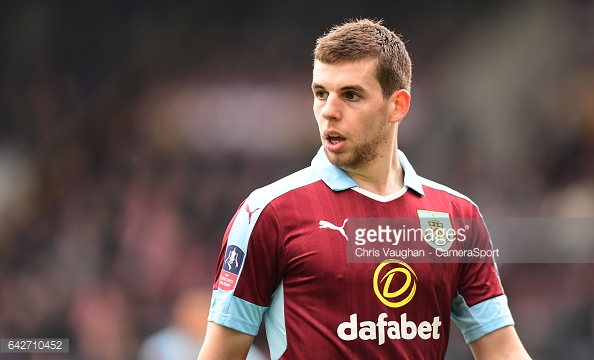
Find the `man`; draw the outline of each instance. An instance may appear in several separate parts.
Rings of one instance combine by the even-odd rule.
[[[423,211],[432,211],[453,218],[481,218],[477,207],[461,194],[418,176],[397,145],[398,126],[410,108],[411,62],[401,39],[379,23],[368,20],[357,20],[336,27],[317,40],[313,72],[314,113],[318,123],[322,145],[311,166],[252,193],[240,207],[225,233],[212,300],[206,339],[199,359],[244,359],[263,316],[272,359],[443,359],[447,348],[450,316],[460,328],[476,359],[529,359],[515,332],[512,319],[493,263],[407,263],[398,259],[372,263],[355,263],[347,261],[348,220],[359,218],[415,218]],[[239,266],[228,269],[224,262],[232,253]],[[489,243],[486,229],[478,240]],[[406,290],[409,295],[392,302]],[[391,287],[399,280],[404,285]]]

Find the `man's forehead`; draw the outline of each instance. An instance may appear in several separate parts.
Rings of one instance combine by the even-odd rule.
[[[350,61],[343,61],[335,63],[324,63],[318,60],[314,61],[313,72],[312,85],[316,85],[327,86],[324,84],[333,85],[339,85],[341,86],[357,84],[363,86],[380,86],[376,76],[377,62],[375,59],[361,59]]]

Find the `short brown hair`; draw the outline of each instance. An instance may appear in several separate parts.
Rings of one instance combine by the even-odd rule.
[[[366,59],[377,59],[378,63],[376,75],[381,86],[384,99],[389,97],[397,90],[402,89],[411,90],[412,64],[409,55],[400,36],[383,26],[380,21],[374,21],[367,19],[359,20],[349,20],[339,26],[335,26],[327,33],[317,39],[314,54],[314,60],[329,64]]]

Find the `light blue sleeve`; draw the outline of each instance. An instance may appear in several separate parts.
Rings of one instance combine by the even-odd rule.
[[[253,336],[257,335],[263,315],[267,308],[253,304],[237,297],[233,296],[233,293],[228,291],[214,290],[211,302],[211,308],[209,312],[208,320],[223,326],[228,327]]]
[[[515,325],[507,303],[507,297],[502,295],[486,300],[470,307],[466,303],[463,297],[458,293],[452,304],[451,314],[451,318],[461,331],[466,342],[468,344],[494,331],[506,326]]]

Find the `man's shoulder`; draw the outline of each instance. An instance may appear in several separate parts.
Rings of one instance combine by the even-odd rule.
[[[275,199],[280,197],[289,192],[309,185],[319,181],[321,181],[321,179],[310,165],[309,166],[293,173],[263,187],[256,189],[250,194],[246,200],[251,205],[263,207]]]
[[[232,234],[250,234],[257,223],[260,223],[261,218],[270,219],[276,216],[269,205],[274,201],[284,199],[284,195],[294,190],[306,187],[322,180],[311,167],[307,167],[278,180],[270,184],[255,190],[247,197],[237,211],[235,216],[232,221],[232,226],[230,229],[229,237],[235,236]],[[270,222],[264,221],[267,225]],[[247,237],[243,240],[247,241]]]
[[[469,197],[447,186],[425,178],[420,176],[419,175],[419,179],[424,188],[434,190],[436,194],[440,194],[440,196],[444,196],[459,199],[470,204],[475,207],[478,207]]]

